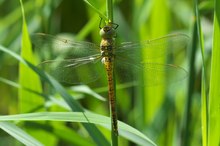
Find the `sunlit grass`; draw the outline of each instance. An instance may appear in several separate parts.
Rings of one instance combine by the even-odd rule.
[[[208,117],[208,146],[215,145],[219,145],[220,143],[220,116],[219,111],[220,113],[220,97],[219,99],[220,91],[219,89],[220,85],[220,81],[219,83],[220,78],[219,73],[220,75],[220,63],[219,65],[220,59],[220,45],[219,41],[220,37],[220,2],[217,0],[215,0],[214,11],[214,20],[213,31],[214,29],[213,38],[213,44],[212,42],[213,47],[211,63],[211,68],[210,85],[208,113],[209,114]]]

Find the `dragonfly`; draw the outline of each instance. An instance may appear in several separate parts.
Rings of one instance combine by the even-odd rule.
[[[188,72],[183,68],[179,66],[171,64],[165,64],[155,61],[173,53],[180,48],[185,48],[188,41],[188,36],[184,34],[172,34],[155,39],[141,42],[124,42],[116,45],[116,30],[118,26],[110,23],[101,28],[100,29],[101,42],[100,45],[88,42],[69,40],[47,34],[39,33],[32,36],[34,47],[50,53],[44,54],[45,58],[53,58],[48,60],[43,61],[40,65],[48,69],[48,72],[56,78],[59,82],[70,84],[87,84],[95,81],[101,77],[103,70],[105,67],[108,84],[108,91],[112,128],[115,134],[118,135],[117,115],[116,108],[115,82],[114,77],[114,70],[118,70],[122,78],[122,82],[137,81],[138,76],[137,72],[150,73],[154,75],[145,78],[144,86],[159,85],[165,81],[160,78],[160,76],[166,76],[171,74],[172,78],[171,80],[167,79],[166,82],[175,82],[184,79]],[[143,57],[139,50],[141,49],[148,53]],[[56,55],[49,56],[54,51]]]

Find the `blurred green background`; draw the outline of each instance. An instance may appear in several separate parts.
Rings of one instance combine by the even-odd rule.
[[[114,22],[120,25],[117,30],[117,39],[119,42],[128,41],[141,41],[156,38],[171,33],[184,33],[190,37],[186,51],[188,53],[183,54],[178,64],[184,67],[188,71],[188,76],[177,83],[160,87],[134,87],[127,84],[118,86],[117,97],[118,119],[141,131],[157,144],[163,146],[197,146],[202,145],[201,116],[201,86],[202,62],[200,50],[197,46],[198,40],[194,40],[195,22],[195,6],[192,0],[116,0],[114,3]],[[74,40],[82,40],[99,44],[100,40],[99,31],[99,25],[100,19],[99,15],[81,0],[27,0],[23,2],[29,32],[34,33],[41,32],[59,36]],[[0,51],[0,115],[7,115],[25,112],[52,111],[68,111],[47,99],[37,98],[30,100],[30,97],[20,97],[17,88],[5,83],[4,78],[19,83],[19,66],[18,62]],[[44,122],[40,123],[32,122],[21,122],[19,126],[47,146],[58,145],[84,145],[83,141],[94,144],[80,124],[75,124],[67,122]],[[0,0],[0,44],[20,54],[21,43],[22,15],[19,1],[11,0]],[[94,82],[90,87],[93,94],[86,93],[83,86],[76,87],[66,86],[70,94],[77,98],[83,107],[93,112],[108,116],[109,114],[108,102],[104,102],[93,98],[96,92],[106,99],[107,95],[107,87],[103,83],[101,87],[96,87]],[[211,56],[213,21],[213,7],[212,2],[201,1],[199,4],[200,11],[202,16],[201,21],[203,28],[205,51],[205,63],[207,66],[207,77],[209,76],[210,60]],[[0,133],[0,145],[20,145],[17,141],[1,130]],[[91,0],[90,2],[97,8],[105,14],[105,0]],[[60,99],[54,90],[43,84],[44,90],[50,95]],[[120,137],[119,145],[130,146],[135,144]],[[111,133],[101,127],[101,131],[109,138]],[[39,64],[41,57],[34,54]],[[102,82],[107,83],[104,77]],[[30,101],[25,103],[25,98]],[[64,137],[61,133],[66,133]]]

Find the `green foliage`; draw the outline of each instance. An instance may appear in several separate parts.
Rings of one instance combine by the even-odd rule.
[[[0,128],[5,131],[12,136],[18,140],[25,145],[32,145],[39,146],[43,146],[43,144],[42,144],[28,134],[26,133],[16,126],[15,125],[8,122],[0,122]]]
[[[0,119],[2,121],[13,121],[15,120],[24,121],[66,121],[71,122],[92,123],[96,124],[101,125],[109,129],[110,129],[110,118],[105,117],[100,115],[89,113],[83,112],[85,113],[79,112],[40,112],[42,113],[24,114],[15,115],[7,116],[2,116]],[[122,136],[129,139],[138,144],[143,145],[156,145],[149,139],[144,135],[135,129],[121,122],[119,122],[119,128],[121,135]]]
[[[19,82],[20,86],[24,87],[37,92],[41,93],[42,91],[41,92],[42,89],[39,77],[30,69],[25,66],[21,63],[19,65]],[[32,50],[31,43],[30,39],[26,22],[24,12],[23,5],[21,1],[22,15],[23,20],[22,23],[22,31],[21,56],[26,60],[34,64],[36,64],[36,60],[33,54]],[[38,106],[43,104],[43,99],[30,92],[28,92],[20,88],[19,91],[19,100],[21,101],[19,107],[20,112],[29,112],[36,109]]]
[[[211,64],[210,86],[209,99],[209,114],[208,133],[208,145],[219,145],[220,143],[220,115],[219,113],[220,109],[219,104],[220,106],[220,98],[219,100],[220,91],[218,87],[220,86],[219,79],[220,81],[220,75],[219,77],[220,71],[220,63],[219,65],[220,59],[220,45],[219,41],[220,35],[220,2],[217,0],[215,0],[214,13],[214,24],[213,43],[213,48]]]
[[[156,78],[155,72],[138,72],[138,85],[132,82],[120,83],[124,76],[130,76],[136,69],[126,64],[116,68],[117,87],[117,104],[119,121],[119,145],[154,145],[193,146],[197,145],[210,146],[218,146],[220,142],[219,107],[220,103],[219,96],[219,57],[219,19],[219,0],[198,2],[197,0],[192,1],[158,0],[151,1],[141,0],[123,0],[113,1],[113,11],[111,11],[111,1],[91,0],[74,1],[52,0],[45,0],[25,1],[22,6],[18,1],[14,2],[3,0],[0,4],[0,94],[1,98],[0,107],[0,129],[0,145],[48,145],[77,145],[81,146],[88,145],[110,145],[111,138],[109,112],[107,100],[106,76],[100,77],[96,82],[90,82],[86,85],[75,86],[67,84],[62,84],[39,68],[37,64],[53,55],[60,57],[62,50],[53,50],[55,54],[46,47],[41,51],[47,52],[40,54],[33,45],[32,49],[29,33],[42,32],[73,40],[82,40],[100,44],[99,27],[100,17],[105,21],[109,19],[120,26],[117,29],[117,43],[125,41],[132,41],[137,42],[152,39],[175,32],[187,34],[190,38],[187,52],[182,48],[173,51],[170,56],[158,49],[150,52],[140,48],[136,50],[137,56],[145,58],[155,54],[163,54],[158,58],[152,58],[152,62],[157,61],[161,64],[173,63],[184,68],[188,73],[188,77],[172,84],[167,84],[167,76],[159,76],[161,86],[144,87],[146,79]],[[81,78],[93,70],[88,71],[78,74]],[[178,75],[172,74],[174,78]],[[101,75],[105,71],[100,71]]]
[[[201,102],[201,106],[202,104],[201,111],[201,123],[203,128],[202,129],[202,140],[203,146],[207,146],[207,131],[208,127],[207,122],[208,118],[208,114],[207,107],[208,109],[206,88],[207,86],[207,71],[205,61],[205,52],[204,41],[204,37],[201,25],[200,12],[198,6],[198,2],[199,1],[195,0],[195,14],[197,18],[195,26],[198,26],[195,29],[197,34],[198,31],[199,37],[199,43],[201,47],[201,54],[203,63],[202,72],[202,77],[201,94],[202,95]],[[196,43],[195,45],[197,45]],[[187,132],[186,133],[187,135]]]

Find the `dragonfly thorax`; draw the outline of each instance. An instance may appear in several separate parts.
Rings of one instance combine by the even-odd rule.
[[[113,25],[107,25],[105,26],[100,30],[100,34],[102,38],[100,45],[101,56],[106,59],[101,60],[103,61],[101,62],[107,61],[107,62],[112,60],[114,57],[115,40],[116,32],[114,27],[111,26]]]
[[[113,26],[108,25],[104,26],[103,28],[101,28],[100,32],[100,36],[105,39],[114,38],[115,38],[116,34],[115,28],[111,27]]]
[[[115,56],[114,53],[114,40],[112,39],[102,39],[100,48],[102,59],[102,63],[108,62],[112,62],[113,61]]]

